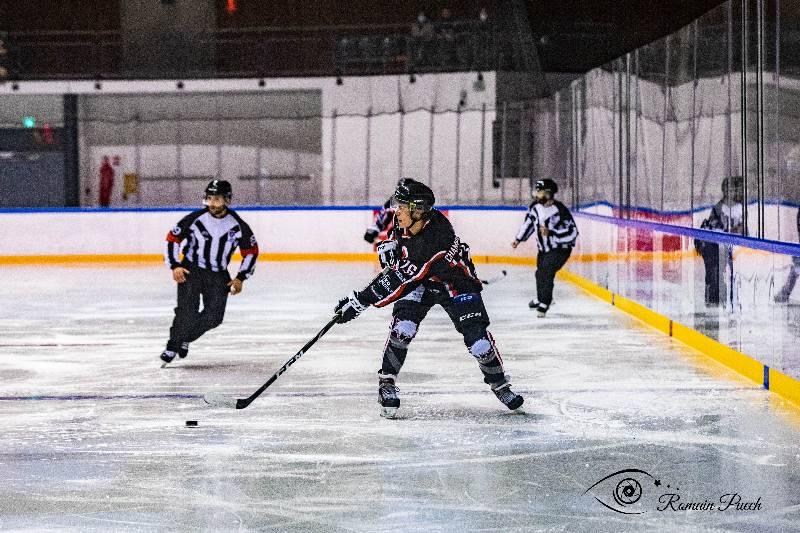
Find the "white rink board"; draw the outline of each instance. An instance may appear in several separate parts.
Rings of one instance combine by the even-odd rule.
[[[162,254],[166,234],[190,209],[160,211],[102,211],[14,212],[0,213],[0,225],[5,229],[1,256],[127,254]],[[370,209],[323,209],[252,210],[244,209],[238,211],[256,234],[261,251],[267,253],[345,254],[371,253],[373,248],[362,239],[365,230],[372,222],[374,212]],[[447,213],[458,235],[471,246],[473,255],[531,255],[534,247],[522,247],[515,253],[510,245],[524,216],[523,210],[457,209]]]
[[[0,256],[124,254],[162,254],[165,235],[190,209],[158,210],[88,210],[18,210],[0,211],[0,222],[4,235]],[[372,222],[373,212],[370,207],[358,208],[243,208],[238,210],[256,233],[263,253],[329,254],[351,254],[370,253],[373,248],[360,238]],[[496,256],[529,257],[535,255],[534,243],[530,242],[513,251],[510,246],[523,220],[525,207],[478,208],[460,207],[447,211],[458,235],[471,246],[473,256]],[[785,242],[796,242],[798,238],[794,222],[798,210],[786,206],[768,205],[766,209],[767,221],[773,222],[770,232],[780,232]],[[604,225],[593,224],[577,215],[576,219],[582,240],[586,245],[588,238],[606,246],[608,238]],[[612,215],[606,206],[598,206],[589,211],[605,215]]]

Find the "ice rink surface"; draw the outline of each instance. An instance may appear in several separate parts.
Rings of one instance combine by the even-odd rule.
[[[353,323],[336,326],[249,408],[240,411],[205,406],[200,398],[209,391],[247,397],[326,323],[338,298],[366,283],[376,270],[363,263],[261,263],[241,295],[230,298],[225,323],[193,344],[189,357],[162,370],[157,356],[163,348],[175,303],[175,287],[164,265],[71,267],[7,266],[0,269],[7,281],[0,316],[0,531],[507,531],[800,531],[800,411],[729,370],[563,282],[557,282],[554,307],[547,319],[538,319],[526,307],[534,292],[533,269],[508,266],[509,276],[483,291],[492,331],[517,391],[525,395],[524,413],[511,413],[493,397],[446,315],[437,307],[423,323],[398,382],[402,403],[398,420],[384,420],[378,414],[376,379],[391,310],[370,309]],[[715,502],[714,510],[659,510],[663,502]],[[742,509],[718,510],[725,494],[738,494]],[[494,276],[501,266],[477,265],[482,277]],[[185,427],[185,420],[198,420],[198,427]]]

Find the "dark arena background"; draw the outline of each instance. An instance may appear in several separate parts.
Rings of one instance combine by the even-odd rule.
[[[800,0],[441,1],[75,0],[0,1],[0,275],[6,280],[0,314],[0,531],[742,531],[800,531],[800,213]],[[339,300],[381,278],[378,243],[398,241],[394,276],[405,276],[398,304],[369,308],[347,324],[332,320]],[[417,263],[412,244],[450,224],[461,242]],[[401,177],[429,186],[444,220],[394,193]],[[378,401],[379,367],[404,364],[402,372],[379,385],[402,402],[393,419]],[[511,411],[483,380],[498,371],[525,403]],[[417,325],[402,308],[421,305],[425,291],[442,301]],[[210,280],[190,298],[179,278],[182,264],[190,280]],[[443,309],[466,300],[484,304],[451,319]],[[443,273],[468,277],[475,287],[465,296]],[[554,268],[548,246],[571,250],[563,268]],[[541,309],[547,276],[556,272],[552,304]],[[554,220],[574,217],[575,247]],[[405,229],[402,214],[418,209],[422,221]],[[475,317],[482,319],[479,341],[468,340]],[[210,331],[179,344],[199,324]],[[229,202],[219,187],[224,180],[233,188]]]

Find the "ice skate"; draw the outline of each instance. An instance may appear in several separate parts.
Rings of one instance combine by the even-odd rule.
[[[524,399],[522,396],[515,393],[510,389],[510,383],[507,382],[500,385],[495,388],[493,386],[492,390],[498,399],[511,410],[515,410],[522,406]]]
[[[188,354],[189,348],[189,343],[187,342],[182,342],[178,350],[177,349],[177,354],[180,359],[186,358]]]
[[[537,317],[541,318],[545,317],[547,312],[555,303],[553,300],[549,306],[541,303],[536,300],[531,300],[528,305],[531,310],[537,311]]]
[[[379,385],[378,393],[379,397],[379,402],[381,406],[381,416],[385,418],[394,418],[400,405],[400,401],[397,393],[399,389],[396,387],[394,378],[379,378]]]
[[[163,361],[162,368],[173,361],[177,354],[176,352],[171,350],[166,349],[160,354],[160,359]]]

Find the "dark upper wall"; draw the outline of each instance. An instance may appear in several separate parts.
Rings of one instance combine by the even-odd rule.
[[[424,11],[430,17],[436,16],[443,7],[449,8],[454,18],[476,18],[481,8],[485,6],[488,10],[495,4],[495,0],[426,1],[368,0],[312,1],[304,0],[236,0],[237,11],[231,15],[226,10],[228,0],[217,0],[218,26],[222,28],[264,26],[303,26],[358,25],[411,24],[419,11]]]
[[[295,26],[411,24],[419,11],[424,11],[430,16],[435,16],[444,7],[449,8],[455,18],[475,18],[482,7],[491,10],[496,0],[425,1],[369,0],[314,1],[304,0],[235,0],[237,10],[232,15],[227,12],[228,0],[215,0],[218,27],[225,28],[267,26]],[[121,3],[126,0],[0,0],[0,30],[17,32],[38,30],[112,30],[120,28]],[[161,0],[149,0],[155,10],[161,8]]]
[[[0,0],[0,30],[16,32],[25,31],[60,30],[112,30],[119,29],[120,21],[119,0]]]
[[[523,0],[527,6],[530,25],[543,70],[550,73],[582,73],[673,32],[720,4],[721,0]],[[423,10],[434,20],[442,8],[449,7],[454,19],[474,19],[482,7],[486,7],[493,20],[510,0],[430,0],[342,0],[336,1],[290,0],[212,0],[214,16],[212,24],[221,29],[264,27],[279,28],[302,28],[326,26],[356,26],[397,25],[409,29],[418,12]],[[0,30],[15,32],[50,30],[122,30],[121,7],[127,0],[0,0]],[[101,73],[123,63],[118,37],[111,35],[100,49],[92,48],[92,39],[83,49],[72,45],[67,52],[54,53],[52,43],[34,50],[19,51],[23,65],[35,64],[42,73],[58,75],[71,71],[81,75]],[[232,51],[228,43],[219,45],[218,61],[228,61],[230,57],[246,56],[252,48],[256,57],[239,65],[217,64],[221,73],[270,75],[271,65],[258,64],[263,53],[251,44]],[[331,56],[330,44],[298,47],[286,43],[285,50],[277,45],[270,48],[276,54],[288,57],[293,63],[317,65],[312,74],[327,73],[333,69],[320,66],[321,58]],[[782,29],[800,28],[800,3],[765,0],[767,18],[774,16],[776,5],[780,5]],[[147,0],[155,11],[165,10],[161,0]],[[280,32],[286,39],[296,38],[299,32]],[[80,54],[103,59],[81,62]],[[20,48],[36,37],[20,37]],[[238,9],[233,13],[228,13],[229,1],[233,1]],[[316,32],[318,41],[328,34]],[[50,37],[50,39],[67,40],[71,37]],[[85,62],[93,65],[83,68]]]

